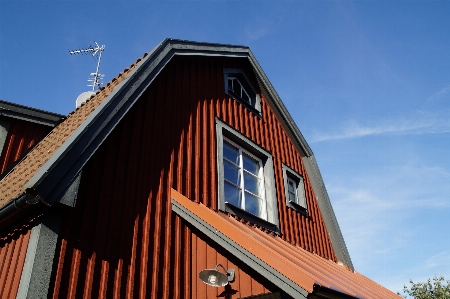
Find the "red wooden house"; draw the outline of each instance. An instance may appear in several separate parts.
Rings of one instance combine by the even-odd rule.
[[[0,292],[2,298],[358,298],[400,298],[354,270],[313,154],[292,118],[248,47],[166,39],[148,54],[138,60],[73,112],[30,151],[0,182]]]

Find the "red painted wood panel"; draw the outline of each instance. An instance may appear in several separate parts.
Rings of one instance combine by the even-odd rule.
[[[302,247],[327,259],[336,260],[324,223],[300,155],[263,96],[261,119],[224,94],[223,68],[243,68],[256,86],[256,81],[245,59],[208,58],[204,57],[193,58],[184,56],[173,59],[114,130],[84,168],[76,206],[63,219],[52,278],[51,298],[204,298],[218,295],[217,291],[198,283],[199,268],[211,268],[219,261],[230,264],[231,257],[212,248],[207,241],[196,236],[187,225],[171,212],[170,191],[172,187],[195,202],[200,202],[213,210],[217,210],[217,186],[215,116],[220,118],[254,141],[273,155],[280,221],[281,237],[286,241]],[[286,207],[282,174],[282,162],[304,176],[308,207],[310,217],[306,217]],[[250,269],[240,272],[237,283],[246,296],[266,292],[270,286],[266,282],[256,281]]]
[[[10,119],[10,124],[4,146],[0,158],[0,174],[4,172],[7,168],[20,158],[22,157],[24,153],[46,135],[52,128],[47,126],[16,119]]]
[[[29,239],[31,232],[31,226],[27,224],[8,235],[0,238],[0,297],[6,299],[8,298],[15,299],[16,297],[25,260]]]

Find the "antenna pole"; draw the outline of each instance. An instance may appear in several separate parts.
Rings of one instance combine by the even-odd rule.
[[[92,86],[92,92],[96,91],[95,90],[95,87],[99,87],[102,83],[99,81],[105,76],[104,74],[100,74],[99,71],[102,54],[105,48],[105,45],[99,46],[97,42],[94,41],[96,47],[89,46],[88,48],[77,50],[70,51],[68,52],[72,55],[77,54],[81,54],[92,53],[93,58],[95,59],[96,54],[98,53],[98,55],[96,71],[97,72],[89,74],[94,77],[92,79],[87,80],[93,84],[87,86]]]
[[[99,57],[98,59],[96,71],[94,75],[92,87],[92,91],[94,92],[95,85],[96,86],[100,86],[101,83],[100,83],[98,79],[99,79],[99,71],[100,64],[103,50],[104,50],[105,46],[103,44],[101,48],[98,47],[98,45],[96,42],[97,48],[99,48]],[[95,54],[96,53],[92,54],[95,55]]]

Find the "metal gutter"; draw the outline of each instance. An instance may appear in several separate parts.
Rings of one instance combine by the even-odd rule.
[[[17,197],[13,199],[6,205],[0,210],[0,225],[4,223],[11,217],[30,206],[35,205],[40,201],[44,201],[35,191],[31,189],[27,189],[24,193],[21,194]]]

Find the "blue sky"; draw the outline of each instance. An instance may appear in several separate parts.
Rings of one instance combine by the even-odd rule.
[[[420,281],[440,274],[450,278],[450,1],[232,1],[164,1],[160,3],[137,1],[40,1],[0,1],[0,99],[65,114],[74,109],[76,96],[90,89],[86,86],[89,73],[95,72],[95,61],[87,56],[70,56],[67,50],[92,45],[94,40],[106,46],[100,71],[105,74],[105,83],[167,37],[199,41],[246,45],[251,49],[295,120],[315,154],[356,270],[394,291],[400,291],[409,280]]]

